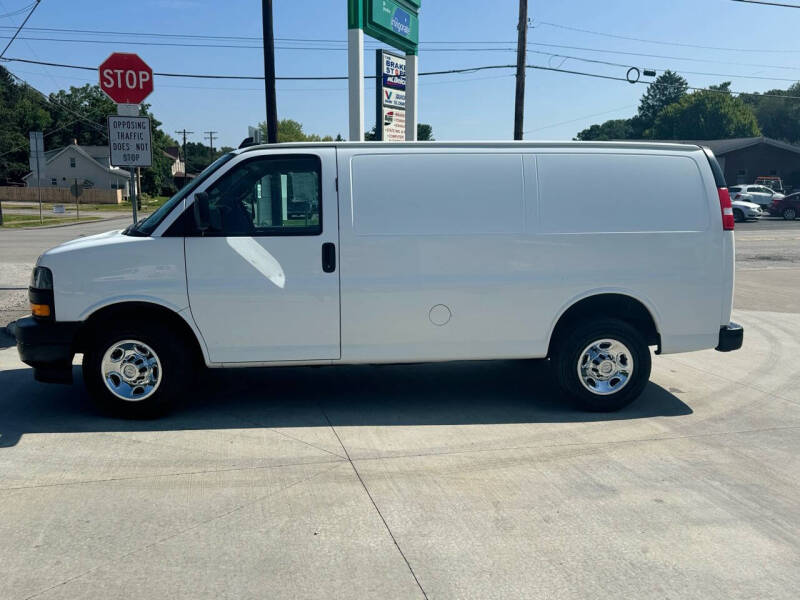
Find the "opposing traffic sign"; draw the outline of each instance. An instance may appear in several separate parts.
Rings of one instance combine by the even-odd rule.
[[[150,119],[146,117],[108,116],[110,155],[111,166],[138,167],[151,167],[152,156]]]
[[[153,71],[138,55],[130,53],[113,53],[99,66],[99,80],[101,89],[117,104],[140,104],[153,90]]]

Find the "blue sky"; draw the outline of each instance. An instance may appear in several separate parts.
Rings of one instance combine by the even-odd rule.
[[[790,85],[800,75],[798,33],[800,10],[744,4],[727,0],[531,0],[529,10],[534,26],[529,32],[530,52],[527,63],[622,77],[629,67],[677,70],[698,88],[730,79],[736,91],[761,91]],[[253,39],[232,41],[139,37],[135,33],[256,37],[261,35],[260,1],[144,0],[133,2],[43,0],[27,26],[127,32],[131,34],[79,34],[25,30],[21,38],[65,38],[101,40],[103,44],[17,39],[6,56],[93,66],[99,65],[112,51],[136,52],[158,72],[263,75],[263,58],[259,48],[220,48],[141,45],[130,42],[259,45]],[[423,0],[420,16],[420,71],[514,63],[518,1],[514,0]],[[514,78],[512,69],[460,75],[421,77],[419,120],[432,124],[437,140],[511,139],[513,127]],[[525,109],[525,139],[569,139],[591,123],[633,115],[645,86],[552,72],[528,71]],[[168,133],[185,128],[195,132],[190,141],[201,141],[204,130],[220,131],[217,145],[238,145],[249,126],[265,119],[263,84],[259,81],[169,79],[156,77],[154,92],[148,100]],[[346,0],[274,0],[277,75],[346,75],[346,48]],[[346,81],[278,82],[278,117],[300,120],[307,132],[348,135]],[[6,62],[6,66],[44,92],[97,81],[91,72]],[[366,84],[366,127],[374,122],[374,86]],[[31,0],[0,0],[0,15],[28,5]],[[366,39],[365,70],[373,73],[375,40]],[[555,25],[664,42],[660,44],[597,35]],[[566,55],[621,64],[614,66],[562,58]],[[21,16],[0,19],[0,26],[19,25]],[[292,42],[281,38],[334,40],[329,42]],[[658,55],[662,58],[615,54],[611,51]],[[554,48],[535,44],[574,46],[582,49]],[[688,45],[729,48],[725,50],[697,48]],[[313,49],[292,49],[287,46],[317,47]],[[452,48],[479,49],[453,52]]]

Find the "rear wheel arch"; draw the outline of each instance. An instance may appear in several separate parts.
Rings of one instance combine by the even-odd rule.
[[[156,322],[168,328],[180,337],[182,342],[191,350],[192,360],[201,365],[205,364],[205,360],[201,341],[189,323],[178,313],[162,305],[149,302],[137,301],[129,301],[104,306],[93,312],[84,320],[75,340],[75,352],[84,352],[91,343],[96,333],[105,326],[123,321],[132,322],[144,320],[151,322]]]
[[[612,293],[607,292],[586,296],[575,301],[562,311],[551,330],[548,346],[548,356],[552,356],[560,339],[579,322],[595,319],[617,319],[627,323],[639,331],[649,346],[656,345],[660,351],[661,340],[657,321],[651,309],[642,301],[630,295],[616,292]]]

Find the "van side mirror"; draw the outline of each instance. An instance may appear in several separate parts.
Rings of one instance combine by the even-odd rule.
[[[195,223],[198,230],[203,233],[209,230],[210,226],[210,218],[209,197],[207,192],[197,192],[194,196],[193,210]]]

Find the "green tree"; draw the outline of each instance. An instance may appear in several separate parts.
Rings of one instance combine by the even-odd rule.
[[[711,91],[699,91],[684,96],[677,102],[665,108],[658,116],[652,129],[652,137],[659,139],[719,139],[757,136],[761,134],[756,117],[751,108],[740,99],[727,94]]]
[[[303,130],[302,124],[292,119],[283,119],[278,122],[278,143],[289,142],[304,142],[327,141],[333,141],[332,136],[327,135],[323,137],[317,134],[306,134]],[[265,140],[267,139],[267,126],[266,121],[260,123],[259,127]]]
[[[597,141],[620,140],[632,139],[634,129],[631,124],[632,119],[617,119],[607,121],[601,124],[596,124],[578,133],[576,137],[577,140],[586,141],[596,140]]]
[[[435,141],[433,137],[433,130],[431,124],[417,123],[417,141]],[[377,131],[374,125],[373,128],[366,132],[364,136],[365,141],[377,141]]]
[[[777,89],[765,91],[763,95],[754,94],[741,97],[743,101],[753,109],[763,135],[795,144],[800,143],[800,100],[782,96],[800,96],[800,83],[796,83],[785,90]]]
[[[53,123],[58,130],[48,137],[47,146],[51,148],[66,146],[77,140],[79,145],[104,145],[108,144],[106,120],[109,115],[116,114],[116,104],[101,91],[99,86],[87,84],[81,87],[70,87],[69,91],[61,90],[55,93],[50,94],[49,110],[52,116]]]
[[[44,100],[37,92],[24,85],[19,85],[5,68],[0,67],[0,183],[20,183],[23,176],[29,172],[29,142],[28,131],[42,131],[49,127],[52,121]]]
[[[636,137],[647,136],[646,132],[655,122],[657,117],[666,107],[679,101],[684,97],[688,89],[688,83],[684,78],[670,70],[666,70],[663,74],[656,78],[647,88],[640,101],[637,117],[631,124]]]

